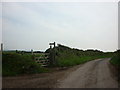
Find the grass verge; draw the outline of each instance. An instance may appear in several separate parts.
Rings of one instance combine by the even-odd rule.
[[[22,54],[12,53],[3,53],[2,56],[2,76],[13,76],[23,74],[28,74],[37,73],[48,72],[49,70],[40,66],[39,64],[35,63],[32,59],[32,55],[28,54],[20,55]]]
[[[115,67],[117,72],[116,71],[117,74],[119,85],[120,88],[120,50],[117,50],[114,54],[114,55],[110,61],[111,64]]]

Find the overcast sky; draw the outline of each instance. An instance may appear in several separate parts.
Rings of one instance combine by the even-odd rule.
[[[68,3],[62,2],[58,3],[52,2],[48,2],[44,3],[40,2],[27,2],[19,3],[21,2],[13,3],[15,2],[9,3],[5,2],[7,3],[2,3],[2,11],[3,9],[2,16],[2,26],[3,24],[2,31],[2,41],[4,45],[4,49],[14,49],[31,50],[29,49],[38,50],[45,50],[49,47],[49,43],[51,42],[55,42],[61,44],[66,45],[73,48],[84,49],[96,49],[104,51],[113,51],[117,49],[118,47],[118,7],[117,2],[106,2],[108,3],[102,2],[89,2],[91,3],[86,2],[82,3],[82,2],[77,3],[67,2]]]

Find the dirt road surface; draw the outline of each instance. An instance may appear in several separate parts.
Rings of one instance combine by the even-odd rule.
[[[54,72],[38,74],[29,75],[25,75],[13,77],[3,77],[3,82],[2,84],[3,88],[117,88],[118,86],[117,80],[110,67],[111,67],[109,63],[110,58],[105,58],[107,59],[99,59],[87,62],[87,63],[79,65],[69,68],[65,68],[61,70],[62,69],[56,68],[56,70]]]
[[[118,83],[117,81],[111,72],[109,64],[110,57],[108,60],[108,58],[106,59],[101,59],[95,60],[88,62],[81,67],[76,70],[70,74],[67,78],[61,81],[60,82],[59,88],[118,88]]]

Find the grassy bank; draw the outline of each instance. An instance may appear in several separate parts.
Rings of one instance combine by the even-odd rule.
[[[120,66],[120,50],[119,50],[115,52],[114,55],[110,61],[111,64],[115,66]]]
[[[111,56],[107,56],[105,55],[103,56],[97,55],[93,56],[85,56],[81,57],[75,56],[71,56],[67,58],[59,57],[61,58],[57,57],[57,66],[71,66],[81,64],[91,60],[93,60],[101,58],[106,58]]]
[[[84,63],[88,61],[100,58],[103,58],[112,57],[112,54],[114,53],[105,53],[101,51],[95,50],[85,50],[85,51],[77,49],[70,48],[66,46],[60,45],[59,45],[53,49],[55,53],[55,63],[53,63],[53,66],[63,67],[66,66],[72,66]]]
[[[116,50],[118,51],[114,52],[114,55],[110,61],[110,62],[115,68],[117,72],[115,73],[117,73],[116,76],[117,74],[119,84],[118,84],[120,88],[120,50]]]
[[[32,56],[31,54],[23,54],[23,55],[11,52],[3,52],[2,57],[2,75],[5,76],[13,76],[23,74],[28,74],[37,73],[48,72],[48,70],[47,69],[42,67],[38,64],[33,61]]]

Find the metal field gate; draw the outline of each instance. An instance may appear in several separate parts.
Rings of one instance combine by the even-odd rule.
[[[44,66],[48,66],[50,62],[50,57],[49,59],[50,54],[48,53],[40,53],[40,55],[35,55],[34,57],[35,63],[36,61],[39,65],[40,63],[42,67],[43,66],[44,68]]]

